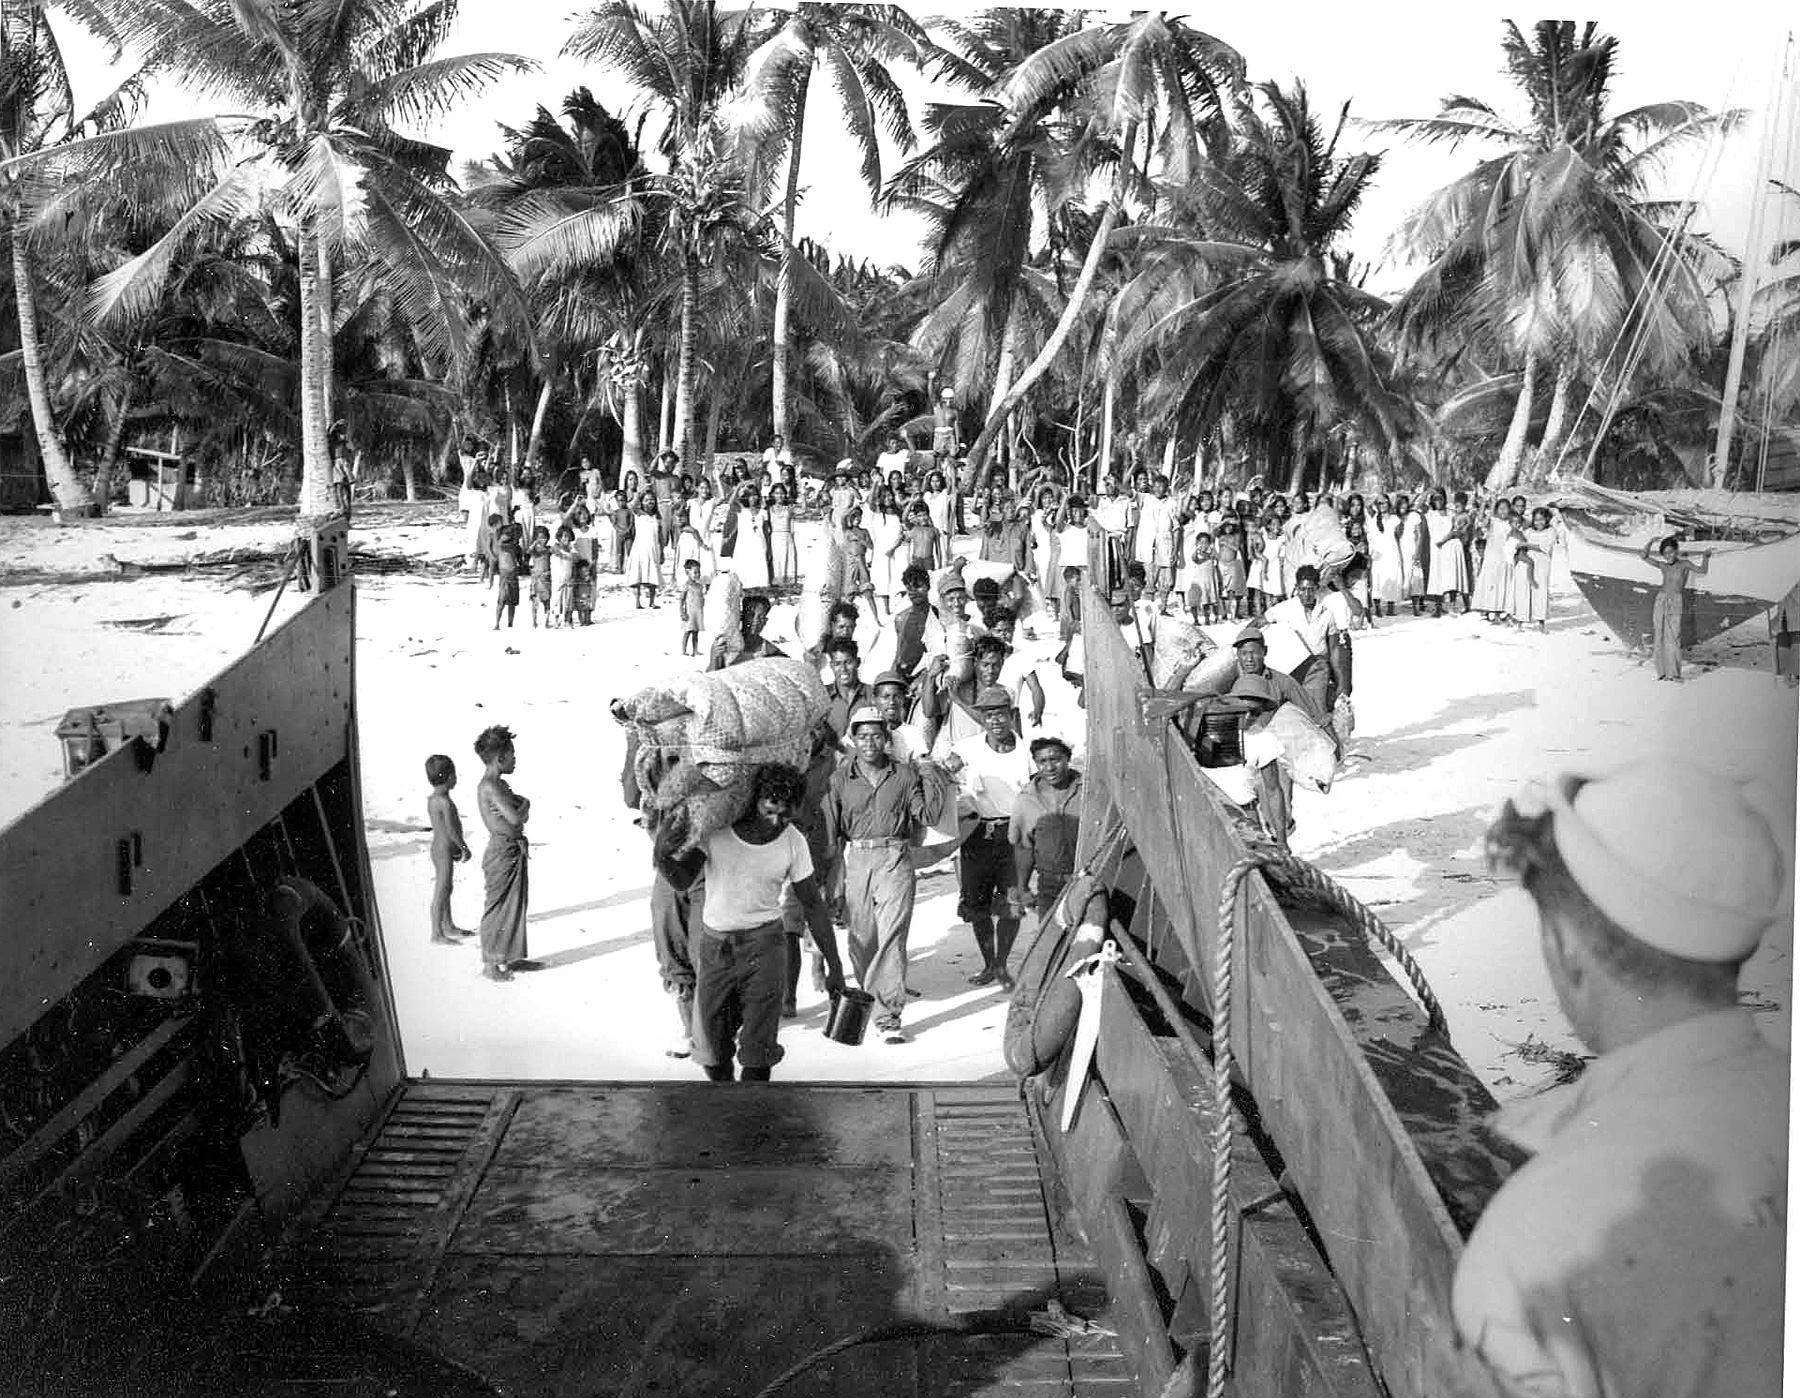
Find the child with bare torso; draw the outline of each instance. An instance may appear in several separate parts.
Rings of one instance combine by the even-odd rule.
[[[434,887],[431,904],[431,941],[436,944],[457,944],[475,935],[471,930],[455,927],[451,910],[453,863],[468,861],[473,854],[464,836],[459,813],[451,794],[457,779],[454,763],[447,755],[437,754],[428,758],[425,765],[426,776],[432,787],[427,806],[432,835],[430,854],[434,872]]]
[[[508,981],[527,959],[526,924],[528,894],[528,845],[522,829],[530,815],[531,801],[514,793],[505,779],[517,768],[514,738],[510,730],[498,724],[483,731],[475,741],[475,751],[484,764],[484,773],[478,787],[477,806],[490,839],[483,859],[485,895],[480,931],[484,975],[493,980]]]

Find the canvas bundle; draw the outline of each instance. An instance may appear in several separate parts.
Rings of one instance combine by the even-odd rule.
[[[758,766],[775,761],[803,767],[810,751],[810,731],[826,712],[828,699],[817,672],[803,662],[774,658],[751,661],[717,672],[688,675],[645,689],[623,702],[624,713],[637,729],[639,743],[636,774],[645,809],[659,822],[681,815],[686,833],[683,848],[691,848],[700,838],[737,820],[748,806],[753,776]]]
[[[714,638],[724,637],[727,652],[735,652],[742,647],[741,626],[742,582],[735,572],[724,572],[715,576],[707,590],[704,607],[704,630]]]
[[[1213,642],[1196,627],[1172,617],[1164,617],[1157,624],[1151,672],[1152,685],[1158,689],[1181,688],[1197,666],[1217,649]]]

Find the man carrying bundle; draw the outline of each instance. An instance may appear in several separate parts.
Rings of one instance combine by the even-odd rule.
[[[833,856],[841,859],[850,959],[860,986],[876,999],[876,1027],[888,1044],[905,1043],[901,1014],[907,997],[906,974],[907,946],[916,888],[915,871],[908,851],[924,830],[942,819],[947,791],[937,783],[926,784],[916,766],[892,759],[888,726],[880,712],[870,706],[851,714],[849,725],[855,756],[841,763],[828,784],[824,809],[824,837]]]
[[[1767,1042],[1739,999],[1738,974],[1766,934],[1792,919],[1792,852],[1785,829],[1740,785],[1708,771],[1665,760],[1643,762],[1599,778],[1566,777],[1533,787],[1507,804],[1487,835],[1490,862],[1518,874],[1536,906],[1540,945],[1559,1004],[1581,1042],[1598,1054],[1577,1081],[1510,1105],[1497,1118],[1498,1131],[1534,1154],[1494,1196],[1468,1241],[1452,1286],[1457,1332],[1509,1395],[1776,1394],[1782,1392],[1789,1074],[1787,1055]]]
[[[735,1080],[734,1059],[741,1064],[743,1081],[767,1081],[783,1054],[777,1038],[788,978],[788,938],[783,918],[783,891],[790,885],[824,965],[827,993],[842,994],[843,980],[838,951],[806,838],[790,823],[805,799],[805,777],[786,764],[767,764],[755,774],[750,807],[734,824],[705,835],[688,855],[676,855],[680,835],[669,825],[658,831],[656,865],[675,889],[685,889],[706,867],[709,887],[703,922],[694,939],[693,1057],[714,1083]]]
[[[1339,694],[1349,695],[1348,642],[1339,611],[1320,595],[1321,578],[1319,569],[1310,563],[1300,566],[1295,575],[1294,595],[1268,608],[1266,620],[1285,624],[1298,635],[1308,651],[1308,658],[1290,674],[1312,699],[1315,710],[1329,716]]]
[[[1239,634],[1234,643],[1237,671],[1223,697],[1203,700],[1196,714],[1203,722],[1206,711],[1216,709],[1236,710],[1250,716],[1244,726],[1244,761],[1255,770],[1258,813],[1269,840],[1285,850],[1292,830],[1292,778],[1278,757],[1250,739],[1265,731],[1282,705],[1293,704],[1324,736],[1330,733],[1328,717],[1305,687],[1289,676],[1267,668],[1267,648],[1261,628],[1252,623]]]

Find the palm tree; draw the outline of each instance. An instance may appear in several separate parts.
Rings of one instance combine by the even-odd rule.
[[[248,124],[217,121],[214,129],[242,134],[253,144],[250,158],[227,169],[165,237],[97,285],[95,298],[100,315],[129,314],[154,298],[179,248],[200,230],[240,216],[258,199],[259,179],[273,173],[276,198],[296,224],[298,263],[303,522],[333,511],[327,430],[334,417],[332,336],[338,322],[334,280],[365,261],[429,363],[444,367],[467,353],[471,293],[496,314],[522,315],[523,307],[504,261],[469,225],[451,195],[446,151],[400,135],[393,124],[431,119],[462,103],[504,73],[534,69],[532,60],[504,53],[435,57],[455,18],[455,0],[233,0],[229,6],[205,0],[134,0],[117,8],[118,36],[197,90],[269,114]]]
[[[529,232],[528,252],[547,269],[566,269],[609,259],[640,226],[655,226],[679,288],[679,322],[675,402],[677,449],[685,463],[693,460],[696,431],[696,371],[702,270],[728,245],[756,239],[760,221],[746,201],[744,174],[732,158],[718,110],[741,73],[755,33],[745,15],[721,15],[714,0],[672,0],[655,20],[623,0],[606,0],[579,19],[563,53],[600,64],[646,94],[649,106],[664,119],[658,147],[669,166],[642,191],[622,190],[615,198],[590,198],[555,222],[512,230],[515,259]]]
[[[185,175],[193,166],[219,157],[223,148],[206,123],[189,121],[132,126],[148,66],[134,73],[84,115],[78,112],[58,37],[40,0],[0,0],[0,210],[10,238],[14,298],[21,344],[20,354],[34,425],[48,482],[58,507],[74,515],[90,512],[94,499],[77,475],[55,415],[45,364],[44,334],[37,312],[37,271],[33,254],[54,254],[64,233],[74,200],[91,197],[98,187],[118,191],[128,186],[136,198],[181,197],[190,185]],[[119,56],[121,37],[103,10],[80,6],[74,13]]]
[[[1225,43],[1157,10],[1112,23],[1081,27],[1030,55],[1007,76],[999,94],[1009,114],[1009,133],[1024,130],[1057,108],[1074,103],[1084,114],[1096,170],[1112,165],[1113,186],[1056,329],[992,411],[968,455],[978,475],[999,429],[1061,353],[1082,314],[1108,244],[1136,181],[1141,137],[1147,165],[1152,151],[1166,180],[1179,185],[1202,156],[1206,141],[1219,138],[1226,97],[1242,85],[1244,70],[1241,55]]]
[[[1509,71],[1528,99],[1529,118],[1520,124],[1473,97],[1451,96],[1433,118],[1388,120],[1374,125],[1430,142],[1494,141],[1504,149],[1429,197],[1394,236],[1397,248],[1426,259],[1427,267],[1396,307],[1396,318],[1408,343],[1473,333],[1490,335],[1519,371],[1519,390],[1507,434],[1487,483],[1494,490],[1510,487],[1522,468],[1540,373],[1553,365],[1556,385],[1539,451],[1556,452],[1570,425],[1568,409],[1577,379],[1600,382],[1612,347],[1624,339],[1644,344],[1646,371],[1664,377],[1680,368],[1709,335],[1708,281],[1723,265],[1713,248],[1684,230],[1690,206],[1647,199],[1647,184],[1669,155],[1736,125],[1742,112],[1711,112],[1689,100],[1658,102],[1615,115],[1607,112],[1617,41],[1590,24],[1540,20],[1528,37],[1509,21],[1502,37]]]
[[[1200,161],[1163,220],[1128,230],[1141,269],[1118,297],[1113,316],[1124,331],[1120,357],[1139,366],[1145,417],[1166,417],[1170,433],[1203,437],[1230,420],[1238,439],[1260,444],[1267,475],[1299,489],[1310,464],[1322,457],[1328,433],[1347,425],[1394,454],[1410,415],[1404,400],[1389,386],[1389,367],[1372,334],[1387,305],[1348,280],[1348,262],[1333,255],[1381,162],[1375,154],[1338,154],[1347,107],[1328,139],[1298,82],[1291,89],[1260,85],[1267,120],[1247,95],[1235,101],[1235,146],[1221,159]]]
[[[926,32],[899,6],[802,2],[795,5],[785,24],[748,56],[739,93],[730,105],[728,119],[756,149],[758,167],[774,168],[775,158],[785,152],[787,169],[782,204],[780,266],[775,304],[772,409],[774,432],[786,439],[791,435],[793,408],[790,382],[792,281],[797,260],[795,228],[807,101],[814,70],[822,68],[831,80],[848,133],[861,154],[861,175],[873,198],[882,185],[878,124],[904,153],[915,144],[906,102],[887,65],[917,57]]]

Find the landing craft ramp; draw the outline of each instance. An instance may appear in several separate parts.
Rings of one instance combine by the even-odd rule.
[[[292,1260],[306,1302],[351,1312],[471,1366],[509,1393],[577,1398],[631,1394],[752,1395],[808,1354],[877,1327],[920,1321],[952,1328],[983,1316],[1017,1325],[1056,1302],[1074,1316],[1104,1320],[1107,1300],[1081,1244],[1052,1225],[1026,1110],[1011,1085],[900,1088],[429,1082],[408,1083],[375,1133],[324,1195]],[[1120,1398],[1139,1392],[1136,1371],[1107,1332],[1063,1338],[1030,1332],[895,1340],[847,1349],[784,1387],[795,1398],[852,1392],[872,1398],[992,1394],[1058,1398]]]

